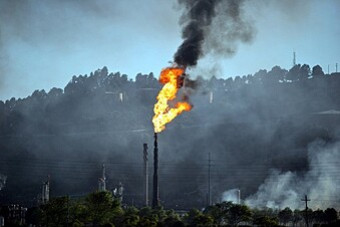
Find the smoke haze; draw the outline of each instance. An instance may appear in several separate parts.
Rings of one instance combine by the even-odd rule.
[[[279,170],[277,182],[289,179],[287,184],[296,195],[292,194],[292,200],[306,194],[289,183],[295,174],[300,177],[313,168],[310,163],[315,163],[315,152],[321,153],[319,159],[324,163],[330,156],[321,156],[332,151],[334,161],[340,151],[331,147],[338,139],[339,115],[329,109],[339,110],[339,75],[320,76],[316,75],[307,79],[296,74],[296,70],[285,70],[275,66],[271,71],[261,70],[252,76],[237,77],[233,79],[218,79],[214,77],[209,80],[198,79],[204,92],[195,93],[191,97],[195,107],[192,111],[176,118],[158,138],[159,154],[160,197],[164,206],[181,208],[202,207],[207,204],[206,198],[208,177],[208,153],[211,152],[211,165],[212,198],[214,202],[220,201],[222,193],[231,188],[240,188],[243,199],[255,194],[267,179],[272,179],[270,169]],[[0,172],[8,176],[6,185],[1,192],[0,201],[23,202],[34,205],[34,199],[41,190],[41,182],[46,179],[47,175],[51,175],[51,197],[68,194],[76,196],[96,189],[103,161],[107,169],[108,188],[113,188],[120,182],[124,183],[125,190],[124,201],[130,205],[133,200],[136,205],[142,204],[143,193],[143,143],[148,143],[150,150],[153,143],[152,110],[160,85],[153,74],[138,74],[135,81],[129,81],[126,74],[112,73],[105,67],[88,75],[73,77],[64,89],[53,88],[48,92],[41,90],[24,99],[13,99],[0,103]],[[318,187],[318,192],[309,192],[312,200],[329,200],[328,195],[319,191],[323,187]],[[310,149],[310,144],[317,140],[325,141],[324,149]],[[280,204],[272,195],[269,201],[275,202],[273,206]],[[334,165],[330,170],[337,173],[340,169]],[[313,207],[322,206],[323,203],[314,203]],[[319,198],[314,197],[319,192]],[[299,64],[295,68],[300,69]]]
[[[302,206],[300,201],[305,194],[314,199],[309,204],[314,208],[325,209],[329,207],[335,207],[339,208],[339,191],[340,179],[338,175],[339,171],[340,155],[340,143],[328,144],[321,141],[310,144],[308,151],[308,171],[301,173],[290,171],[285,172],[279,170],[273,169],[268,177],[259,187],[258,192],[245,200],[245,203],[253,207],[267,207],[275,209],[283,209],[288,206],[292,209],[298,209]]]
[[[240,190],[238,189],[230,189],[230,190],[223,192],[222,197],[222,202],[225,201],[233,202],[234,204],[238,204],[240,203],[240,199],[239,196]]]
[[[181,19],[184,40],[181,45],[177,14],[170,10],[173,4],[169,1],[151,1],[150,5],[136,0],[133,4],[87,1],[12,1],[0,0],[0,87],[0,91],[7,89],[20,93],[25,98],[0,101],[0,172],[8,176],[6,185],[0,193],[0,202],[22,202],[35,205],[36,196],[41,190],[41,182],[51,175],[51,196],[70,195],[78,196],[97,189],[102,163],[107,165],[108,188],[112,188],[121,180],[125,188],[124,203],[143,204],[142,144],[148,142],[150,149],[153,141],[152,110],[160,85],[153,74],[138,74],[133,81],[135,72],[128,75],[118,72],[110,73],[106,67],[86,75],[93,69],[110,64],[113,71],[123,68],[134,71],[155,71],[160,69],[180,45],[174,57],[177,64],[202,67],[201,60],[208,59],[212,62],[196,75],[205,75],[209,80],[198,79],[201,91],[190,96],[195,107],[190,113],[178,117],[159,137],[160,165],[160,196],[165,207],[182,208],[202,207],[206,205],[208,152],[212,153],[212,181],[213,201],[219,201],[223,192],[230,188],[239,188],[244,196],[256,206],[282,207],[288,204],[298,208],[301,197],[308,192],[313,202],[312,208],[332,205],[339,207],[338,199],[329,198],[339,192],[339,187],[334,187],[333,182],[338,182],[332,172],[339,174],[339,166],[329,163],[330,172],[320,167],[331,158],[337,162],[339,155],[339,115],[318,113],[330,110],[340,111],[339,75],[311,74],[311,68],[298,65],[288,71],[277,66],[269,70],[261,70],[251,75],[242,75],[227,79],[213,77],[215,73],[224,74],[224,66],[217,64],[221,58],[233,56],[244,46],[240,43],[265,43],[255,51],[246,51],[236,67],[238,72],[244,69],[245,62],[259,69],[257,62],[261,60],[276,63],[288,59],[291,66],[291,49],[300,35],[315,63],[324,58],[322,45],[318,42],[308,43],[314,38],[330,45],[328,40],[338,40],[338,36],[318,38],[328,28],[298,21],[284,33],[275,33],[288,21],[275,18],[258,40],[260,24],[254,23],[253,18],[274,18],[278,11],[289,17],[290,7],[295,15],[309,15],[308,1],[261,1],[260,9],[249,16],[249,9],[255,1],[192,1],[179,1],[183,15]],[[276,39],[278,45],[270,45],[266,42]],[[338,57],[339,44],[332,48]],[[315,191],[305,186],[316,183]],[[270,197],[263,197],[269,190],[273,190]],[[34,88],[49,90],[37,90],[25,97]],[[51,83],[62,88],[51,88]],[[312,14],[313,21],[320,18]],[[70,78],[72,74],[84,74]],[[327,15],[335,15],[331,10]],[[321,52],[314,51],[318,46]],[[313,143],[321,140],[325,143]],[[307,32],[308,38],[302,35]]]

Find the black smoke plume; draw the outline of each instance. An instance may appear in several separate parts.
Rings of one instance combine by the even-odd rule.
[[[192,66],[196,65],[198,59],[202,54],[202,44],[204,40],[205,34],[205,27],[210,25],[213,17],[215,16],[215,6],[218,0],[193,0],[187,1],[183,0],[179,0],[179,3],[185,5],[187,11],[183,17],[183,18],[187,18],[188,21],[183,29],[182,34],[184,41],[178,49],[175,55],[175,62],[179,64],[179,65]]]
[[[180,22],[184,25],[182,32],[182,37],[184,40],[176,52],[174,57],[177,64],[185,66],[196,66],[198,59],[208,53],[211,53],[221,55],[230,55],[236,53],[236,45],[238,41],[244,42],[248,42],[252,40],[254,31],[252,25],[243,18],[242,9],[244,1],[236,0],[228,0],[224,1],[218,0],[179,0],[180,4],[185,6],[185,11]]]

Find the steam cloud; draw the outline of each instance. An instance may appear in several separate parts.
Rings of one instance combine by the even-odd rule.
[[[184,40],[175,54],[175,62],[180,65],[189,66],[195,66],[199,58],[208,53],[220,55],[227,55],[234,54],[236,51],[237,41],[248,42],[252,40],[254,31],[253,26],[243,18],[242,7],[244,5],[244,1],[234,0],[223,1],[219,0],[179,0],[179,3],[185,6],[186,11],[182,17],[181,24],[185,24],[181,34]]]
[[[270,175],[263,184],[259,186],[257,193],[251,196],[246,199],[246,204],[255,207],[265,207],[282,209],[288,207],[295,209],[301,208],[304,204],[301,202],[301,198],[306,194],[311,198],[310,207],[324,209],[328,207],[334,207],[339,208],[339,196],[338,192],[339,190],[340,180],[338,176],[338,165],[340,162],[340,142],[330,145],[326,145],[321,142],[317,142],[312,144],[309,148],[308,154],[309,170],[300,176],[297,172],[281,172],[277,169],[273,169]]]
[[[232,202],[236,204],[239,204],[240,202],[240,190],[238,189],[231,189],[222,193],[222,201],[227,201]]]

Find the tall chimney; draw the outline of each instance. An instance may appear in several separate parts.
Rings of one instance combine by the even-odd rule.
[[[48,174],[48,178],[47,181],[43,182],[42,193],[42,204],[46,204],[49,200],[50,183],[50,177]]]
[[[105,165],[103,162],[102,167],[102,172],[103,186],[103,191],[106,191],[106,176]]]
[[[158,176],[158,146],[157,137],[157,133],[154,133],[154,166],[153,183],[153,194],[152,207],[155,208],[159,206],[159,193]]]
[[[240,204],[241,204],[241,193],[240,189],[237,189],[237,203]]]
[[[144,143],[143,146],[143,151],[144,167],[144,171],[145,183],[144,187],[145,185],[145,206],[148,206],[149,205],[148,190],[148,150],[147,152],[148,148],[148,147],[147,143]]]
[[[98,185],[98,191],[106,191],[106,177],[105,164],[102,164],[102,176],[103,177],[99,178]]]

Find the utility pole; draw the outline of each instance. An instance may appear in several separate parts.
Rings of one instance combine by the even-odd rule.
[[[297,65],[296,64],[296,52],[294,50],[293,55],[293,66]]]
[[[336,74],[338,71],[338,63],[336,63]]]
[[[212,202],[211,195],[211,154],[209,151],[208,156],[208,204],[209,206],[213,203],[210,202]]]
[[[308,218],[308,201],[310,201],[310,198],[309,200],[306,194],[305,196],[302,200],[301,198],[301,201],[305,202],[305,217],[306,227],[309,227]]]
[[[148,150],[147,152],[148,148],[148,147],[147,143],[144,143],[143,146],[143,153],[144,167],[144,171],[145,183],[144,187],[145,185],[145,204],[147,207],[149,202],[148,193]]]

